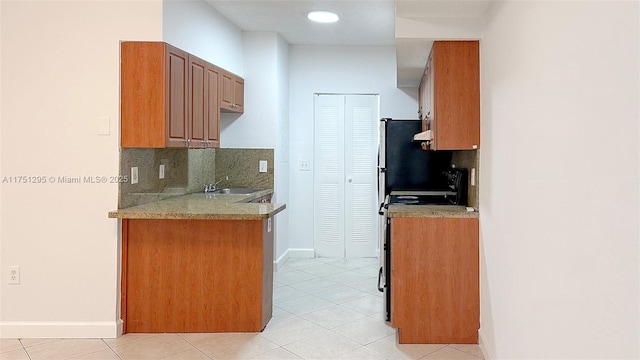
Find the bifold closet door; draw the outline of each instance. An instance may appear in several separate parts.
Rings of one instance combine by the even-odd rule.
[[[378,234],[376,205],[377,199],[376,170],[377,147],[378,95],[316,95],[314,101],[314,232],[314,245],[317,256],[339,258],[372,257],[377,255]]]

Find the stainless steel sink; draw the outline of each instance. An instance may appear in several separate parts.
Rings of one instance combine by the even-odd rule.
[[[247,188],[224,188],[220,189],[217,189],[213,191],[209,192],[209,194],[217,194],[236,195],[246,195],[259,191],[263,190],[261,189]]]

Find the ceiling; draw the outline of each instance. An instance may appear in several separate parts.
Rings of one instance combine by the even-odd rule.
[[[494,1],[486,0],[318,0],[205,0],[218,12],[235,24],[243,31],[260,31],[277,32],[289,43],[295,45],[327,45],[396,46],[397,71],[398,75],[397,83],[398,87],[417,87],[433,40],[442,39],[479,38],[478,28],[479,22]],[[305,15],[312,10],[326,10],[336,12],[340,17],[340,21],[333,24],[319,24],[308,21]]]

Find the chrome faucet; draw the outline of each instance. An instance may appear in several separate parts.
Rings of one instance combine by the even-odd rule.
[[[222,179],[221,179],[214,183],[206,184],[204,186],[204,191],[205,193],[212,192],[216,190],[217,190],[217,185],[224,180],[228,180],[229,179],[228,176],[226,176]]]

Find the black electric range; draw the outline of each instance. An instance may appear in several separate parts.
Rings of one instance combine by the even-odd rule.
[[[446,187],[442,189],[422,190],[393,190],[385,197],[385,201],[380,204],[379,214],[384,217],[382,221],[381,240],[383,252],[382,255],[382,265],[379,271],[378,284],[378,290],[384,293],[385,303],[385,317],[387,321],[391,320],[391,255],[391,224],[388,214],[388,207],[391,205],[411,206],[416,205],[467,205],[467,171],[464,169],[450,169],[442,173],[446,181]]]

